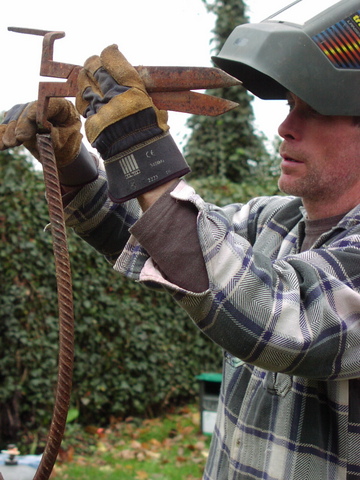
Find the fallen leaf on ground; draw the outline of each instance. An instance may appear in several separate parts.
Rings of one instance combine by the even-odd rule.
[[[141,471],[137,471],[136,474],[137,476],[134,478],[137,480],[147,480],[149,478],[149,474],[145,471],[139,470]]]

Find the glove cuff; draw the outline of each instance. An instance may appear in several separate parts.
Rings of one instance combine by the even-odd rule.
[[[182,177],[191,171],[184,158],[170,134],[166,132],[126,151],[120,153],[104,161],[105,170],[107,175],[109,192],[109,196],[113,202],[121,203],[141,195],[173,179]]]
[[[103,160],[105,161],[117,155],[150,141],[169,129],[163,130],[158,127],[156,113],[153,108],[147,108],[120,120],[104,129],[95,141],[91,145],[96,148]]]
[[[95,156],[88,151],[83,143],[81,143],[80,152],[71,163],[63,167],[58,168],[60,183],[65,186],[75,187],[87,184],[95,180],[98,175],[98,170]]]

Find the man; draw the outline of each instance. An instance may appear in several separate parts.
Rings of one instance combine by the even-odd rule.
[[[325,115],[314,107],[312,96],[318,83],[321,92],[320,109],[326,109],[334,94],[326,88],[332,78],[319,82],[318,71],[307,70],[307,85],[289,73],[280,84],[277,71],[261,71],[240,59],[226,58],[226,44],[218,59],[229,71],[236,65],[248,85],[257,73],[270,85],[267,98],[287,95],[290,111],[278,131],[282,138],[280,187],[288,196],[256,198],[245,204],[235,204],[222,208],[206,203],[180,177],[188,171],[187,165],[169,136],[166,115],[153,106],[140,79],[115,46],[107,47],[102,53],[87,60],[80,77],[77,108],[86,119],[86,135],[103,157],[106,171],[96,174],[92,158],[80,146],[78,120],[70,104],[62,100],[52,100],[49,116],[60,139],[54,145],[62,180],[68,225],[109,259],[117,271],[147,285],[168,291],[188,313],[197,326],[224,350],[223,380],[217,420],[203,480],[293,479],[352,480],[360,477],[360,144],[358,77],[351,76],[354,101],[333,99],[331,113]],[[0,132],[3,149],[21,142],[37,155],[34,143],[34,104],[10,110]],[[321,28],[310,21],[305,27],[320,33],[344,23],[356,29],[354,1],[343,0],[326,10]],[[247,45],[253,34],[246,29],[246,35],[230,41],[230,48]],[[146,156],[149,151],[163,167],[154,174]],[[260,34],[265,30],[283,29],[282,21],[271,26],[259,24]],[[315,63],[328,60],[311,45],[308,50],[315,56]],[[70,132],[76,147],[68,153]],[[337,67],[330,66],[329,75],[337,75]],[[289,53],[296,56],[296,43]]]

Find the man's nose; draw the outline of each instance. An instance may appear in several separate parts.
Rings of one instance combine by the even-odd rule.
[[[278,135],[284,139],[291,140],[299,139],[300,137],[300,132],[299,123],[296,119],[296,114],[292,111],[291,111],[284,120],[279,126],[278,129]]]

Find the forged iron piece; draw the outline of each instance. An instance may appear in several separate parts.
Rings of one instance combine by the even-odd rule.
[[[148,92],[153,99],[154,103],[159,109],[170,110],[199,115],[215,116],[223,114],[237,107],[237,103],[218,97],[192,92],[190,90],[224,88],[242,84],[237,79],[217,68],[207,67],[149,66],[136,66],[137,70],[144,82]],[[77,78],[82,66],[53,61],[53,47],[55,40],[65,36],[65,32],[55,32],[25,28],[13,27],[8,27],[8,31],[43,36],[43,47],[40,74],[48,77],[67,79],[67,82],[39,82],[38,120],[40,129],[49,130],[49,126],[44,115],[50,97],[75,97],[77,92]]]
[[[48,480],[54,466],[64,434],[71,393],[74,349],[74,328],[71,271],[67,243],[60,184],[50,134],[51,126],[47,119],[48,102],[51,97],[75,97],[77,90],[77,78],[82,66],[53,61],[54,40],[65,37],[65,32],[55,32],[25,28],[9,27],[8,30],[15,32],[43,36],[43,45],[40,75],[67,80],[63,82],[39,82],[37,113],[36,119],[39,131],[37,135],[37,144],[43,169],[52,234],[58,292],[59,326],[59,349],[58,376],[53,415],[44,454],[33,480]],[[136,67],[157,107],[161,109],[215,116],[235,108],[238,104],[221,98],[191,91],[193,89],[222,88],[240,84],[238,80],[216,68],[198,67],[142,67]],[[4,479],[0,472],[0,480]]]

